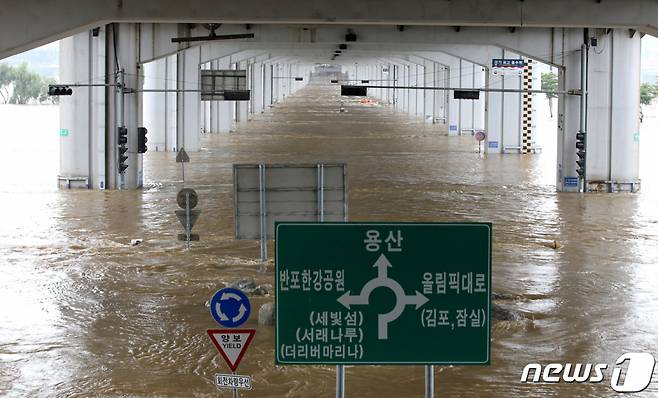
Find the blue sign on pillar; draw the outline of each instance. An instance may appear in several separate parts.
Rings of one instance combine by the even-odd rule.
[[[250,303],[246,295],[240,290],[233,288],[225,288],[216,292],[213,296],[210,302],[210,310],[213,317],[221,326],[231,328],[238,327],[248,320],[251,308]]]

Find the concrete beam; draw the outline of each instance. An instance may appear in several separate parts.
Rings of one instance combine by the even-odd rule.
[[[0,59],[109,22],[179,22],[190,23],[217,22],[226,23],[329,24],[360,25],[364,24],[391,25],[493,26],[506,27],[597,27],[631,28],[658,36],[658,2],[651,0],[609,0],[602,2],[586,0],[520,1],[483,0],[457,1],[408,0],[403,2],[392,0],[381,1],[376,4],[364,1],[338,0],[330,2],[316,1],[303,2],[288,0],[273,3],[260,0],[229,0],[218,2],[211,0],[194,0],[183,2],[172,0],[125,0],[112,2],[101,0],[45,2],[41,0],[6,0],[0,10]]]

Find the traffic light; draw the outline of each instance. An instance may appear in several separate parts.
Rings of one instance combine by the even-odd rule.
[[[137,152],[142,154],[146,152],[147,150],[147,136],[146,138],[147,133],[147,129],[144,127],[138,127],[138,147]]]
[[[126,163],[128,156],[126,153],[128,149],[127,146],[128,136],[127,138],[128,132],[126,127],[118,127],[118,167],[119,173],[123,174],[128,167]]]
[[[580,132],[576,134],[576,145],[578,160],[577,158],[576,162],[578,166],[576,171],[581,178],[585,178],[586,151],[586,137],[585,133]]]
[[[72,90],[69,86],[61,85],[49,85],[48,91],[48,95],[51,96],[72,95]]]

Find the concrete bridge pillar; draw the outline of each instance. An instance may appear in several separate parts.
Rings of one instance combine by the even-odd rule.
[[[518,92],[489,92],[485,94],[487,99],[486,122],[487,139],[486,140],[486,153],[499,153],[508,152],[512,153],[520,151],[521,145],[521,94]],[[486,77],[488,81],[487,87],[495,89],[511,89],[520,90],[522,83],[522,76],[510,75],[494,75],[490,69]],[[502,49],[500,55],[501,58],[520,58],[520,56],[509,51]]]
[[[639,174],[639,113],[640,59],[640,34],[626,29],[595,30],[589,29],[589,37],[596,37],[598,42],[596,47],[590,47],[588,54],[587,138],[586,177],[588,190],[609,192],[622,191],[636,191],[640,189]],[[579,97],[566,95],[560,98],[558,137],[557,189],[561,191],[577,191],[579,187],[573,183],[578,176],[576,172],[576,135],[579,130]],[[568,53],[565,57],[564,68],[560,74],[560,86],[567,90],[580,90],[580,61],[581,51]],[[568,39],[583,41],[582,36],[574,36]]]
[[[274,65],[269,62],[265,62],[264,65],[264,78],[263,76],[265,82],[264,87],[264,102],[265,100],[264,108],[271,106],[273,98],[274,82],[273,77],[273,73]]]
[[[118,127],[123,123],[128,130],[127,161],[128,168],[124,171],[123,176],[119,175],[115,162],[114,167],[110,166],[110,170],[116,173],[114,184],[110,184],[111,188],[134,189],[143,186],[143,155],[137,152],[137,128],[139,124],[141,113],[140,109],[141,105],[140,94],[131,90],[141,90],[143,81],[143,71],[138,67],[139,57],[138,24],[127,23],[123,24],[112,24],[113,33],[110,38],[114,42],[110,47],[110,53],[106,59],[109,65],[106,69],[110,72],[119,69],[123,70],[124,83],[127,93],[123,95],[123,115],[121,115],[121,108],[115,106],[112,119],[108,119],[109,148],[113,149],[115,153],[111,154],[110,159],[116,162],[117,158],[116,152],[118,139]],[[112,109],[113,101],[108,101],[108,107]],[[111,89],[107,91],[114,97],[114,93]]]
[[[424,105],[422,118],[423,117],[426,123],[433,123],[434,115],[434,96],[435,92],[431,90],[423,90],[421,93],[423,100]],[[420,62],[422,62],[424,69],[424,85],[426,86],[433,87],[437,85],[434,66],[434,62],[428,60],[424,60]]]
[[[167,151],[167,133],[167,119],[166,115],[167,109],[167,93],[143,92],[143,124],[148,130],[148,146],[149,150],[158,151]],[[142,65],[144,76],[144,89],[164,90],[167,86],[167,60],[164,58]]]
[[[249,107],[250,101],[235,101],[237,110],[237,122],[246,122],[249,118]],[[249,88],[251,80],[250,71],[249,65],[247,60],[244,60],[237,63],[237,70],[247,70],[247,85]],[[253,95],[253,92],[250,94]]]
[[[454,99],[454,91],[450,90],[448,93],[448,110],[447,114],[448,134],[451,135],[459,135],[461,130],[460,115],[460,100]],[[449,57],[447,64],[447,76],[448,80],[447,85],[449,87],[460,87],[461,79],[461,67],[459,58]]]
[[[106,185],[105,152],[106,143],[105,118],[106,89],[102,87],[73,87],[73,96],[60,96],[60,144],[59,187],[64,188],[95,188],[104,189]],[[106,31],[103,26],[95,36],[90,30],[74,35],[60,41],[60,83],[82,83],[105,84],[105,39]]]
[[[201,108],[200,93],[198,92],[177,92],[177,144],[176,151],[183,147],[188,151],[198,151],[200,147],[199,144],[199,139],[201,128],[200,122]],[[200,63],[201,56],[200,47],[191,48],[177,54],[177,88],[183,90],[198,90],[199,85]]]
[[[234,107],[234,101],[217,101],[217,115],[218,133],[228,133],[232,131],[234,116],[233,117]],[[230,69],[230,64],[229,57],[225,57],[215,61],[217,69]]]

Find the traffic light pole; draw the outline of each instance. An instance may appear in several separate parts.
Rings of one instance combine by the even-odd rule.
[[[124,70],[120,69],[117,74],[116,78],[117,82],[115,93],[115,101],[117,112],[116,118],[116,122],[118,127],[125,127],[124,104],[124,86],[125,82],[124,77]],[[125,172],[119,169],[119,189],[121,190],[125,189]],[[121,154],[117,149],[117,165],[121,164],[120,158]]]
[[[582,139],[584,155],[582,162],[583,162],[582,169],[582,174],[579,174],[579,182],[582,188],[582,192],[588,192],[588,186],[586,178],[586,168],[587,146],[587,94],[588,54],[589,47],[586,43],[581,46],[581,86],[580,109],[580,122],[579,131],[582,135],[583,139]]]

